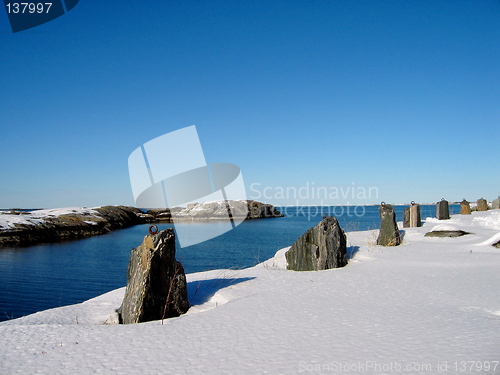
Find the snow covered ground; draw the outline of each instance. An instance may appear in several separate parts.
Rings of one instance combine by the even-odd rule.
[[[396,247],[382,247],[375,245],[378,231],[348,232],[349,252],[356,253],[345,268],[315,272],[286,271],[285,248],[273,258],[249,269],[211,271],[188,275],[190,301],[193,306],[188,313],[178,318],[133,325],[117,325],[114,310],[120,306],[124,293],[124,287],[80,304],[44,311],[18,319],[0,323],[0,373],[85,374],[97,373],[136,374],[251,374],[312,373],[435,374],[439,373],[500,374],[500,250],[490,245],[500,239],[500,210],[494,210],[465,216],[455,215],[445,223],[473,234],[455,238],[424,238],[425,233],[443,222],[428,218],[422,228],[404,228],[403,245]]]
[[[75,207],[70,207],[68,208],[44,209],[31,211],[18,214],[12,214],[8,211],[0,211],[0,230],[2,229],[15,228],[15,224],[33,226],[39,225],[44,223],[51,218],[56,218],[62,215],[75,214],[84,217],[88,217],[90,221],[85,221],[94,224],[96,223],[90,220],[93,218],[101,218],[101,216],[98,212],[91,208]]]

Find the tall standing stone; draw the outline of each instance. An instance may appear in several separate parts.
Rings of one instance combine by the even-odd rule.
[[[488,209],[488,204],[486,200],[487,199],[482,198],[477,200],[477,206],[476,210],[479,211],[487,211]]]
[[[500,209],[500,195],[498,198],[492,201],[492,209]]]
[[[420,205],[414,203],[413,201],[410,206],[403,211],[403,227],[421,227],[421,222]]]
[[[470,215],[471,213],[470,203],[467,200],[463,199],[463,200],[460,204],[460,214],[463,215]]]
[[[128,281],[124,298],[121,306],[118,310],[120,323],[126,324],[143,322],[178,316],[186,312],[189,308],[186,279],[183,267],[175,258],[175,235],[172,227],[159,232],[152,232],[144,237],[143,243],[131,251],[128,272]]]
[[[329,216],[321,221],[318,225],[310,229],[302,236],[294,242],[290,249],[285,254],[289,270],[302,271],[324,270],[327,269],[343,267],[347,264],[347,259],[346,236],[335,217]]]
[[[443,197],[442,200],[436,204],[436,218],[439,220],[443,220],[450,219],[449,210],[449,206],[448,201],[446,201]]]
[[[396,220],[396,216],[392,205],[386,204],[383,201],[379,208],[379,212],[381,220],[380,227],[379,235],[377,239],[377,245],[388,246],[397,246],[401,244],[401,238],[399,230],[397,226]]]

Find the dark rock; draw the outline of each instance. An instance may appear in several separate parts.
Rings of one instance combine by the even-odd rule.
[[[488,209],[488,204],[486,200],[487,199],[482,198],[477,200],[477,205],[476,210],[479,211],[487,211]]]
[[[396,222],[396,218],[393,207],[391,205],[383,203],[379,208],[379,213],[381,220],[379,235],[377,239],[377,245],[388,246],[397,246],[401,244],[401,237]]]
[[[499,248],[500,248],[500,241],[497,242],[491,245],[494,247]]]
[[[347,263],[346,236],[335,217],[329,216],[321,221],[318,225],[308,230],[304,235],[297,239],[285,255],[287,260],[289,270],[302,271],[324,270],[334,268],[344,267]]]
[[[460,230],[437,230],[435,231],[431,231],[425,234],[425,237],[457,237],[469,234],[471,233]]]
[[[471,214],[471,210],[469,202],[464,199],[460,204],[460,214],[465,215],[469,215]]]
[[[436,204],[436,218],[440,220],[443,220],[450,219],[449,212],[449,206],[448,201],[447,201],[443,198],[441,201]]]
[[[172,227],[154,234],[149,234],[145,236],[142,244],[131,252],[128,270],[128,280],[124,299],[118,311],[120,323],[126,324],[143,322],[178,316],[185,313],[189,308],[189,304],[187,294],[186,279],[183,267],[175,258],[175,236]]]
[[[498,198],[492,201],[492,209],[500,209],[500,195]]]

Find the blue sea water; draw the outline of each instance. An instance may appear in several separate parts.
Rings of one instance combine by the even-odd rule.
[[[0,321],[16,318],[46,309],[82,302],[99,295],[126,285],[126,275],[130,250],[140,244],[148,231],[149,225],[145,224],[115,231],[108,234],[79,240],[15,248],[0,248]],[[246,221],[234,229],[220,236],[205,242],[184,248],[177,247],[177,259],[181,261],[187,273],[218,269],[250,267],[271,257],[280,249],[291,245],[295,240],[321,220],[323,214],[336,216],[342,228],[347,231],[378,229],[379,225],[378,206],[348,206],[316,207],[277,207],[286,217],[252,220]],[[435,216],[435,205],[421,205],[421,214],[423,219]],[[192,226],[193,231],[204,230],[209,226],[217,223],[181,224]],[[402,211],[408,206],[394,206],[398,222],[402,220]],[[450,214],[459,213],[459,205],[450,205]],[[173,225],[159,224],[159,231]]]

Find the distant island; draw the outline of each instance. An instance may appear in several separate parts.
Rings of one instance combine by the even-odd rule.
[[[190,204],[186,207],[179,207],[143,210],[128,206],[104,206],[92,208],[84,208],[80,207],[56,209],[25,211],[16,209],[0,212],[0,246],[24,246],[47,242],[58,242],[64,240],[84,238],[107,233],[114,230],[147,223],[173,223],[173,216],[176,222],[183,221],[208,221],[226,220],[230,217],[240,219],[249,219],[283,217],[281,213],[272,205],[250,200],[241,200],[237,201],[220,201]],[[228,217],[228,207],[231,213]]]

